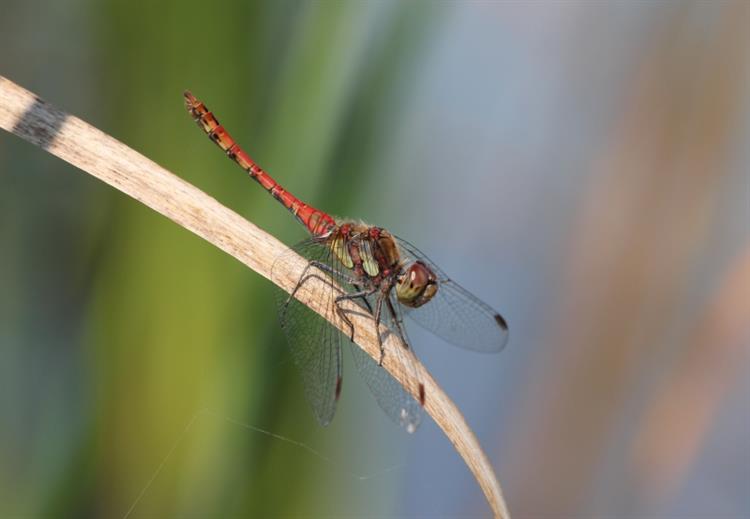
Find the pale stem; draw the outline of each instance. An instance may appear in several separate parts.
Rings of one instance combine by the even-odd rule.
[[[115,139],[75,117],[61,111],[0,75],[0,127],[41,148],[125,193],[211,243],[269,280],[274,259],[287,250],[287,246],[201,191]],[[491,465],[461,413],[418,360],[402,346],[395,334],[389,333],[385,342],[386,354],[383,366],[413,395],[417,394],[418,380],[424,384],[426,397],[425,410],[441,428],[471,470],[483,491],[495,516],[501,518],[510,517],[500,487]],[[379,349],[371,317],[354,311],[349,314],[356,331],[355,342],[374,359],[379,359]],[[298,293],[298,299],[346,333],[346,326],[326,307],[321,307],[319,294],[326,288],[321,281],[305,284],[307,289]],[[299,257],[297,262],[285,262],[281,271],[277,265],[272,281],[287,291],[291,290],[305,267],[305,260]],[[417,369],[405,369],[407,355]],[[177,94],[176,109],[181,109]]]

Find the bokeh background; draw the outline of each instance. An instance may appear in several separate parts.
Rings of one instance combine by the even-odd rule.
[[[296,195],[332,213],[377,223],[415,243],[455,278],[503,313],[511,325],[511,344],[500,356],[484,356],[453,348],[411,326],[411,336],[423,361],[461,408],[494,464],[514,517],[748,517],[750,511],[750,3],[745,1],[617,2],[334,2],[2,0],[0,12],[0,73],[100,128],[201,188],[291,245],[305,236],[296,222],[201,135],[184,111],[180,92],[188,87],[205,102],[257,160]],[[486,517],[490,512],[477,485],[450,444],[430,419],[411,437],[387,420],[347,361],[343,396],[334,424],[323,430],[312,417],[278,327],[270,284],[231,258],[133,200],[5,132],[0,137],[0,517]]]

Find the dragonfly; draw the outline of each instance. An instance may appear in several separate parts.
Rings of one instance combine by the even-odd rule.
[[[298,254],[306,259],[307,266],[290,294],[279,290],[277,301],[279,319],[295,364],[301,373],[305,395],[319,423],[324,426],[332,421],[341,392],[343,377],[342,349],[345,342],[349,342],[356,367],[380,406],[391,419],[412,434],[419,426],[426,397],[424,383],[418,382],[417,398],[413,397],[382,367],[385,351],[379,330],[381,323],[398,336],[404,348],[411,349],[404,322],[406,316],[445,341],[462,348],[487,353],[501,352],[508,340],[508,324],[501,314],[448,277],[436,264],[414,246],[383,228],[351,220],[339,220],[303,202],[281,186],[245,152],[201,101],[185,90],[184,97],[187,110],[198,125],[223,152],[296,217],[309,233],[309,238],[291,248],[274,261],[272,272]],[[380,346],[380,356],[376,361],[354,343],[355,328],[345,309],[345,302],[354,303],[371,317]],[[346,334],[295,298],[314,277],[320,280],[322,275],[325,289],[316,293],[323,308],[333,310],[343,323]],[[415,366],[406,366],[415,373]]]

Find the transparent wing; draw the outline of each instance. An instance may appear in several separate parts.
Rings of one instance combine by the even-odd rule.
[[[342,384],[342,361],[341,342],[348,339],[334,326],[284,291],[278,288],[277,293],[278,314],[293,360],[301,375],[306,397],[318,421],[324,426],[328,425],[333,418]],[[275,279],[274,271],[284,262],[290,260],[293,253],[297,253],[310,261],[318,261],[337,269],[336,259],[327,245],[314,239],[302,242],[277,258],[272,269],[271,278]],[[335,274],[324,275],[316,269],[310,268],[305,276],[313,275],[326,281],[330,286],[324,292],[325,301],[320,301],[327,307],[333,307],[335,299],[341,292],[331,284],[331,280],[336,278]],[[308,279],[301,279],[298,290],[300,294],[312,289]]]
[[[279,289],[277,295],[279,316],[294,362],[301,374],[306,397],[318,421],[323,425],[329,424],[333,418],[342,383],[342,369],[341,346],[342,341],[350,342],[355,365],[380,406],[393,421],[413,433],[421,422],[421,406],[389,373],[338,329],[309,308]],[[324,273],[317,269],[310,269],[306,275],[313,275],[326,281],[330,289],[324,291],[322,304],[329,308],[335,306],[335,298],[345,293],[359,292],[362,287],[352,281],[353,272],[342,265],[327,243],[312,239],[299,244],[280,256],[274,263],[271,275],[273,280],[278,266],[289,260],[295,252],[310,261],[320,262],[328,267]],[[392,298],[390,304],[383,298],[381,322],[408,343],[399,306]],[[377,303],[378,292],[375,296],[355,298],[353,301],[371,314]],[[299,294],[311,289],[302,276],[298,290]],[[335,287],[331,281],[335,282],[342,290]]]
[[[408,262],[419,260],[426,264],[438,278],[438,289],[432,300],[417,308],[402,307],[407,315],[421,326],[455,346],[481,352],[499,352],[504,348],[508,340],[508,327],[506,321],[498,312],[452,280],[433,262],[414,246],[400,238],[396,238],[403,259]]]
[[[422,406],[382,367],[371,357],[355,344],[351,344],[351,349],[355,364],[362,378],[366,383],[379,405],[392,421],[406,429],[410,433],[414,433],[421,422]],[[392,332],[399,334],[399,329],[403,330],[403,320],[399,313],[399,304],[392,304],[389,308],[386,300],[382,304],[382,321]],[[365,305],[372,314],[377,304],[377,296],[371,296],[366,300]],[[409,344],[407,337],[402,333],[402,339],[405,344]],[[416,375],[416,370],[411,366],[412,371]]]

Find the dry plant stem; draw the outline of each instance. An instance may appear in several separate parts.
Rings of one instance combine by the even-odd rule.
[[[268,279],[274,259],[289,248],[204,193],[130,148],[79,119],[60,111],[14,83],[0,76],[0,127],[40,147],[145,204],[224,251]],[[425,409],[446,434],[475,476],[496,517],[509,518],[500,486],[488,460],[460,412],[417,359],[412,358],[417,373],[405,369],[405,358],[413,354],[402,346],[395,334],[386,333],[384,367],[414,396],[417,390],[415,375],[424,383],[426,398]],[[374,359],[379,359],[379,348],[371,317],[355,311],[358,307],[352,304],[349,315],[356,329],[355,342]],[[322,282],[305,284],[311,289],[298,292],[297,298],[346,333],[347,328],[329,309],[321,307],[317,295],[324,287]],[[274,275],[274,282],[288,292],[292,289],[307,263],[300,257],[297,262],[285,265],[286,270]],[[175,109],[181,109],[178,95]]]

